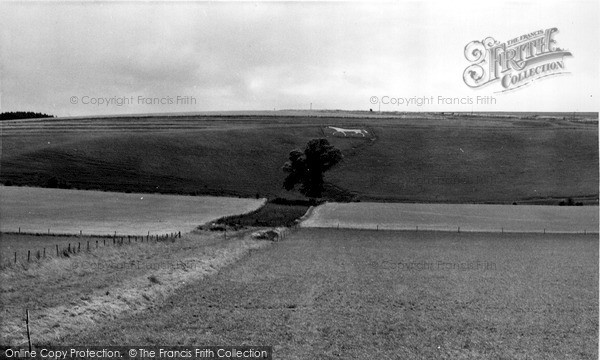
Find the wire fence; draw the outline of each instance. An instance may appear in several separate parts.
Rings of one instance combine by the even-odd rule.
[[[49,231],[47,233],[31,232],[21,232],[19,228],[19,232],[6,232],[2,235],[44,236],[73,238],[73,241],[64,241],[51,245],[33,249],[12,251],[12,255],[9,259],[5,253],[2,257],[1,268],[22,263],[28,263],[49,258],[67,258],[82,252],[88,253],[101,248],[109,246],[121,246],[154,242],[167,241],[174,241],[181,236],[181,231],[162,234],[151,235],[149,231],[146,236],[134,235],[117,235],[116,231],[113,235],[83,235],[83,230],[78,234],[71,234],[53,233]],[[85,236],[85,241],[80,239]]]

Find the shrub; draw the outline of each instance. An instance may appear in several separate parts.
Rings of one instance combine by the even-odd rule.
[[[72,188],[72,187],[69,182],[63,179],[52,176],[46,182],[45,187],[48,188],[53,188],[68,189]]]

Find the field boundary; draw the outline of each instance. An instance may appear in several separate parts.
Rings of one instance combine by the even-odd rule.
[[[307,210],[304,215],[297,219],[298,225],[300,225],[301,227],[302,222],[309,218],[312,214],[313,210],[315,207],[316,206],[310,206]]]
[[[173,233],[141,236],[137,235],[88,235],[56,234],[13,232],[0,232],[0,236],[5,235],[30,236],[61,237],[83,239],[83,249],[84,253],[89,253],[95,250],[103,248],[107,246],[120,246],[140,244],[154,242],[167,241],[169,240],[174,242],[176,238],[181,238],[181,232]],[[55,258],[67,258],[81,253],[82,249],[82,241],[74,241],[71,246],[70,241],[65,248],[65,243],[60,244],[51,244],[47,247],[37,248],[25,251],[14,251],[14,257],[10,260],[6,262],[0,262],[0,270],[15,265],[19,263],[23,264]],[[102,245],[98,240],[91,243],[89,239],[103,239]],[[113,239],[107,243],[106,239]]]
[[[452,229],[433,229],[422,226],[418,226],[414,228],[387,228],[378,225],[369,227],[363,226],[350,226],[346,225],[340,226],[339,224],[335,226],[305,226],[299,224],[301,228],[310,229],[327,229],[350,230],[376,231],[417,232],[433,232],[456,233],[480,233],[484,234],[488,233],[493,234],[501,233],[514,234],[567,234],[594,235],[600,235],[600,231],[589,231],[585,230],[579,231],[552,231],[544,229],[536,231],[528,231],[514,230],[503,228],[496,230],[472,230],[459,227]]]

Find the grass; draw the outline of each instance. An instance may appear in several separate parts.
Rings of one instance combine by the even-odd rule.
[[[76,236],[51,236],[40,234],[14,234],[0,233],[0,268],[8,266],[15,266],[14,257],[15,251],[17,254],[17,266],[27,266],[27,254],[29,250],[31,254],[31,261],[38,261],[37,257],[38,251],[42,257],[45,249],[46,253],[46,260],[57,258],[56,249],[57,245],[59,249],[59,254],[58,258],[63,257],[62,253],[70,247],[74,250],[79,248],[86,253],[88,241],[92,252],[96,250],[96,241],[98,241],[98,248],[103,247],[106,241],[107,246],[113,246],[113,239],[106,237]],[[44,261],[43,256],[40,261]],[[126,238],[124,242],[128,242]]]
[[[89,345],[118,344],[154,345],[245,344],[274,346],[274,357],[285,359],[381,358],[454,359],[508,358],[513,359],[596,359],[598,355],[598,236],[558,235],[415,232],[316,229],[304,229],[274,246],[255,251],[218,273],[181,287],[161,305],[84,332],[67,336],[58,341],[62,345],[85,344]]]
[[[214,197],[182,196],[147,194],[128,194],[108,192],[0,186],[0,216],[2,220],[0,227],[1,231],[24,232],[79,234],[83,230],[83,234],[118,235],[151,235],[175,232],[187,232],[192,230],[198,225],[220,217],[255,210],[264,203],[264,199],[249,199]]]
[[[312,205],[317,205],[316,201],[290,200],[286,200],[279,197],[268,202],[257,210],[245,214],[226,217],[221,218],[214,222],[219,225],[223,225],[237,229],[245,227],[290,227],[296,224],[298,219],[304,215]]]
[[[518,206],[508,205],[466,204],[412,204],[390,203],[364,203],[328,203],[315,208],[309,219],[302,222],[302,227],[330,227],[397,230],[428,230],[459,231],[498,232],[531,232],[598,233],[598,206],[576,206],[572,207],[525,205]]]
[[[27,308],[30,312],[34,345],[55,344],[57,338],[93,329],[104,321],[114,320],[128,314],[140,312],[156,306],[164,301],[177,289],[215,272],[247,254],[250,250],[268,246],[269,242],[252,240],[244,233],[229,234],[226,241],[220,234],[198,233],[186,234],[174,241],[149,242],[132,245],[102,247],[89,253],[83,251],[75,256],[67,258],[53,258],[2,269],[0,273],[0,300],[3,312],[0,330],[0,345],[22,345],[27,342],[23,330],[23,314]]]
[[[200,116],[38,120],[3,123],[1,167],[0,181],[21,185],[45,186],[53,176],[60,183],[82,189],[98,189],[128,192],[224,195],[273,198],[287,195],[281,186],[285,175],[281,169],[291,149],[304,147],[311,138],[325,136],[345,154],[345,161],[326,174],[327,188],[326,197],[345,200],[419,202],[557,203],[569,197],[588,204],[598,202],[598,121],[576,121],[571,116],[544,118],[526,114],[520,117],[492,117],[487,114],[468,116],[464,114],[441,115],[429,114],[382,118],[357,113],[314,116]],[[346,138],[333,136],[324,129],[329,125],[350,128],[363,128],[374,134],[374,138]]]

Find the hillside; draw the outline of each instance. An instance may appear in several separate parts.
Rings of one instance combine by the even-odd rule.
[[[2,121],[2,153],[0,167],[0,182],[11,185],[52,186],[132,192],[146,192],[273,197],[289,194],[281,188],[285,174],[280,170],[290,150],[303,147],[309,139],[324,136],[343,151],[346,159],[326,176],[329,197],[359,200],[389,201],[510,203],[514,202],[551,203],[570,197],[589,203],[598,203],[598,123],[585,118],[550,116],[508,116],[453,114],[398,115],[393,117],[354,114],[347,117],[338,116],[279,115],[184,116],[153,116]],[[367,137],[336,134],[326,126],[367,130]]]

